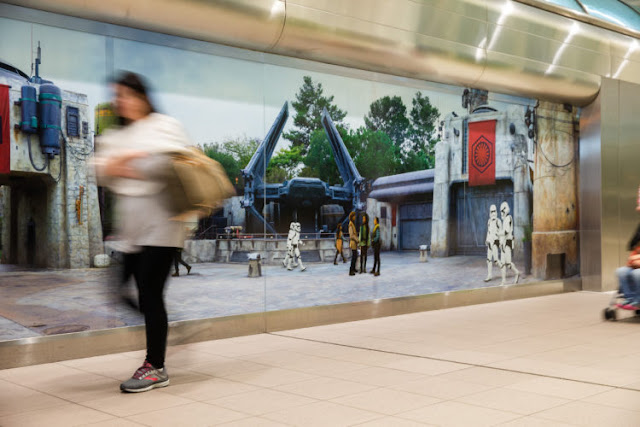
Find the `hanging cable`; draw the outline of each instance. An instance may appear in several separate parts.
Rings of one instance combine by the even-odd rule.
[[[45,157],[45,164],[40,168],[35,165],[32,154],[31,142],[31,138],[30,135],[27,135],[28,142],[28,146],[29,158],[32,166],[36,171],[40,172],[45,170],[49,164],[48,157]]]

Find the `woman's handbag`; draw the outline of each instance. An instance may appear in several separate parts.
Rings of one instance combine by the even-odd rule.
[[[172,173],[169,182],[169,190],[172,201],[173,210],[177,213],[179,218],[191,216],[195,214],[200,218],[208,216],[221,207],[225,199],[234,196],[236,192],[225,171],[221,164],[205,155],[201,150],[195,147],[188,147],[185,151],[171,155]]]

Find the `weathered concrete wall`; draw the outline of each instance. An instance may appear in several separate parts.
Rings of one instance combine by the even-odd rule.
[[[578,244],[577,177],[577,137],[575,132],[576,112],[566,110],[563,105],[546,102],[541,102],[537,109],[538,125],[538,147],[535,158],[535,167],[533,200],[534,210],[532,245],[532,270],[535,277],[548,278],[550,273],[547,267],[548,255],[565,254],[564,275],[573,275],[579,273]]]
[[[514,221],[514,258],[522,259],[523,249],[522,239],[526,227],[530,225],[531,206],[529,201],[532,188],[529,176],[528,160],[531,156],[532,143],[526,136],[527,128],[524,122],[525,106],[511,105],[504,111],[488,112],[459,117],[449,115],[445,118],[443,126],[443,138],[436,146],[436,161],[434,181],[431,247],[432,256],[449,256],[451,249],[451,242],[449,242],[449,228],[456,225],[451,223],[450,200],[451,184],[458,182],[468,182],[468,171],[463,171],[464,143],[464,120],[475,121],[496,120],[495,142],[496,156],[496,179],[511,179],[514,186],[514,206],[510,206]],[[513,122],[516,134],[511,134],[510,126]],[[488,216],[488,212],[483,212],[478,215]]]
[[[21,108],[13,104],[20,99],[20,88],[26,81],[2,75],[0,83],[11,85],[10,95],[11,105],[11,177],[3,177],[9,189],[3,197],[5,205],[3,218],[10,219],[3,224],[3,262],[33,263],[37,266],[55,268],[73,268],[90,267],[95,254],[103,253],[102,235],[96,185],[88,163],[93,151],[93,138],[88,125],[91,116],[86,95],[62,90],[61,126],[62,130],[61,153],[49,160],[42,154],[38,134],[28,135],[13,128],[21,119]],[[79,114],[79,136],[70,137],[67,132],[66,114],[68,106],[77,107]],[[30,254],[34,239],[29,236],[29,228],[35,229],[35,255]],[[35,169],[47,165],[43,172]],[[32,160],[28,157],[30,144]]]

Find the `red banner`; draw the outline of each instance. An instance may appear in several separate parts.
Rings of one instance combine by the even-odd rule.
[[[470,122],[468,125],[468,162],[469,186],[495,185],[495,138],[496,120],[490,120],[488,121]]]
[[[10,114],[10,109],[9,86],[4,85],[0,85],[0,174],[6,174],[10,173]]]

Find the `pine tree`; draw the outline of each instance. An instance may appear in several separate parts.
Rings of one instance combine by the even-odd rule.
[[[346,112],[333,105],[334,96],[323,96],[324,91],[321,83],[314,84],[310,76],[303,76],[303,84],[296,95],[296,100],[291,103],[296,112],[294,119],[294,124],[296,128],[289,132],[283,134],[284,138],[291,142],[293,147],[301,147],[301,154],[306,155],[309,147],[311,136],[314,131],[322,128],[321,117],[323,109],[327,109],[332,120],[337,125],[342,125],[342,121],[346,115]]]

